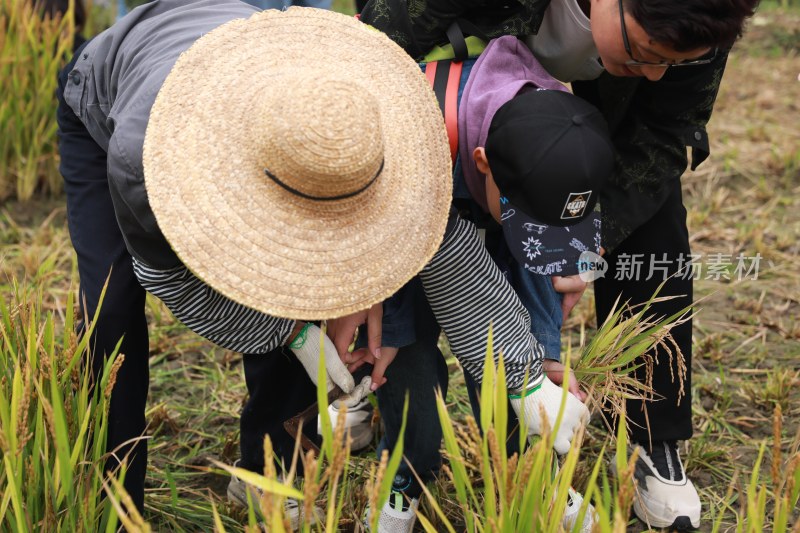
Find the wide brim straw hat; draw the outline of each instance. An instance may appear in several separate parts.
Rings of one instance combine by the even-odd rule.
[[[393,294],[425,266],[441,244],[451,200],[451,163],[444,123],[435,98],[417,64],[389,38],[350,17],[323,10],[294,7],[285,11],[269,10],[227,23],[202,37],[178,59],[159,92],[150,117],[144,145],[144,175],[149,202],[161,230],[183,263],[201,279],[228,298],[272,316],[309,320],[333,318],[363,310]]]

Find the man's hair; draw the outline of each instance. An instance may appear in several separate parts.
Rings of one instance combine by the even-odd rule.
[[[641,26],[644,31],[657,43],[669,46],[680,53],[707,47],[729,48],[742,34],[746,18],[753,15],[760,0],[623,0],[626,9]]]

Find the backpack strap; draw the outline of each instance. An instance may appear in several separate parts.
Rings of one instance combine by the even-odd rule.
[[[451,150],[451,157],[454,163],[458,153],[458,92],[461,79],[463,61],[469,57],[469,52],[466,40],[466,35],[470,35],[488,42],[488,38],[472,23],[463,18],[453,21],[446,31],[447,38],[453,49],[454,58],[430,62],[426,66],[426,76],[435,94],[444,117]]]
[[[458,92],[463,65],[461,61],[449,60],[441,60],[434,62],[427,63],[425,74],[435,94],[444,118],[451,151],[451,157],[454,163],[458,153]]]
[[[465,37],[472,36],[481,39],[484,43],[488,43],[490,39],[473,23],[466,19],[462,18],[458,18],[450,25],[446,31],[448,42],[452,45],[454,53],[454,59],[457,61],[465,61],[469,56],[469,52]]]

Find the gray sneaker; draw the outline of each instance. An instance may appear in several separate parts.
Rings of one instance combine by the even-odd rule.
[[[637,489],[633,505],[633,509],[638,518],[653,527],[662,528],[670,528],[683,531],[695,529],[700,527],[701,503],[697,491],[685,473],[675,441],[653,441],[651,450],[644,445],[634,444],[639,450],[634,476],[637,482]]]
[[[228,499],[232,504],[247,508],[248,504],[248,491],[250,494],[250,499],[256,507],[260,501],[261,495],[261,490],[248,484],[242,480],[235,476],[231,476],[227,489],[227,495]],[[298,531],[301,523],[302,508],[297,500],[288,498],[284,501],[284,516],[288,518],[293,531]],[[312,525],[317,524],[317,517],[322,515],[322,511],[314,505],[311,517],[306,518],[304,521]],[[238,461],[234,465],[238,465]]]

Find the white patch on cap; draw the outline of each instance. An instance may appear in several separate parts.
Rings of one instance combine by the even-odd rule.
[[[583,217],[585,211],[588,205],[592,190],[578,193],[570,193],[567,200],[560,219],[570,219]]]
[[[542,243],[537,239],[530,237],[526,241],[522,241],[523,247],[528,259],[532,260],[541,255],[541,251]]]
[[[546,230],[548,226],[527,222],[522,225],[525,230],[529,232],[534,232],[538,234],[542,234]]]

